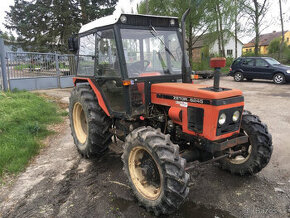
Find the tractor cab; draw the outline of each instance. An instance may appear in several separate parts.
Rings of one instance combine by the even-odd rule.
[[[94,78],[95,85],[99,87],[106,100],[105,104],[110,114],[119,117],[125,116],[130,117],[146,113],[146,105],[151,102],[150,96],[146,96],[152,83],[161,82],[175,82],[182,78],[182,38],[177,17],[160,17],[144,15],[121,14],[104,17],[83,26],[80,30],[77,39],[70,39],[70,49],[78,52],[77,78],[85,77],[86,78],[90,77]]]

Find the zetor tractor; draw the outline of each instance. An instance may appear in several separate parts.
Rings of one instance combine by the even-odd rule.
[[[168,214],[174,212],[182,204],[189,192],[188,184],[190,176],[187,171],[193,167],[192,161],[208,162],[218,161],[222,169],[243,176],[255,174],[262,170],[269,162],[272,151],[272,140],[266,125],[262,123],[258,116],[244,110],[244,98],[240,90],[228,88],[220,88],[219,83],[219,69],[225,65],[225,59],[218,58],[211,61],[211,65],[216,68],[213,86],[193,84],[194,79],[185,50],[185,18],[189,11],[186,11],[181,20],[181,30],[177,17],[170,17],[124,14],[117,16],[113,15],[98,19],[81,27],[78,36],[69,39],[69,48],[78,53],[77,75],[73,80],[75,86],[71,93],[69,110],[72,134],[76,146],[80,154],[86,158],[103,156],[111,143],[122,144],[123,154],[122,153],[123,168],[133,192],[141,205],[156,214]]]

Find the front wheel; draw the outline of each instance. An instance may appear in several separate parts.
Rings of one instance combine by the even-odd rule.
[[[244,78],[243,74],[240,72],[236,72],[234,75],[234,80],[237,82],[241,82]]]
[[[247,111],[245,111],[242,117],[241,130],[241,134],[247,135],[249,138],[248,142],[244,144],[238,145],[232,148],[235,151],[242,150],[242,153],[231,157],[222,159],[220,162],[221,168],[235,174],[243,176],[246,175],[251,175],[259,172],[267,165],[270,160],[272,152],[272,137],[268,130],[267,126],[261,122],[258,116],[254,115]]]
[[[151,127],[140,127],[131,132],[126,138],[124,151],[122,158],[124,165],[124,170],[128,178],[131,187],[140,204],[146,208],[147,210],[155,213],[155,215],[164,214],[169,214],[175,211],[182,204],[189,192],[188,184],[190,175],[185,172],[185,167],[186,161],[179,156],[179,147],[170,141],[170,136],[162,134],[161,132]]]
[[[282,73],[278,73],[274,75],[273,80],[275,84],[281,84],[285,83],[285,77]]]

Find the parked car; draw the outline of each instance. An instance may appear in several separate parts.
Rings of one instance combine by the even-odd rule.
[[[235,81],[240,82],[245,78],[250,81],[254,79],[266,79],[273,80],[277,84],[282,84],[286,82],[290,82],[290,66],[282,65],[276,60],[272,58],[268,57],[240,57],[235,60],[232,64],[228,75],[233,76]]]

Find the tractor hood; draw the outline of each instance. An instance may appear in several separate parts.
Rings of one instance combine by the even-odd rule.
[[[178,99],[178,97],[193,97],[193,98],[209,100],[214,99],[224,99],[233,97],[242,96],[242,91],[235,89],[231,89],[221,88],[224,90],[217,92],[212,90],[210,86],[206,85],[193,84],[185,83],[158,83],[156,84],[152,84],[151,89],[152,96],[153,95],[162,95],[166,97],[167,96],[175,97],[174,100],[181,100],[182,102],[182,98]]]

